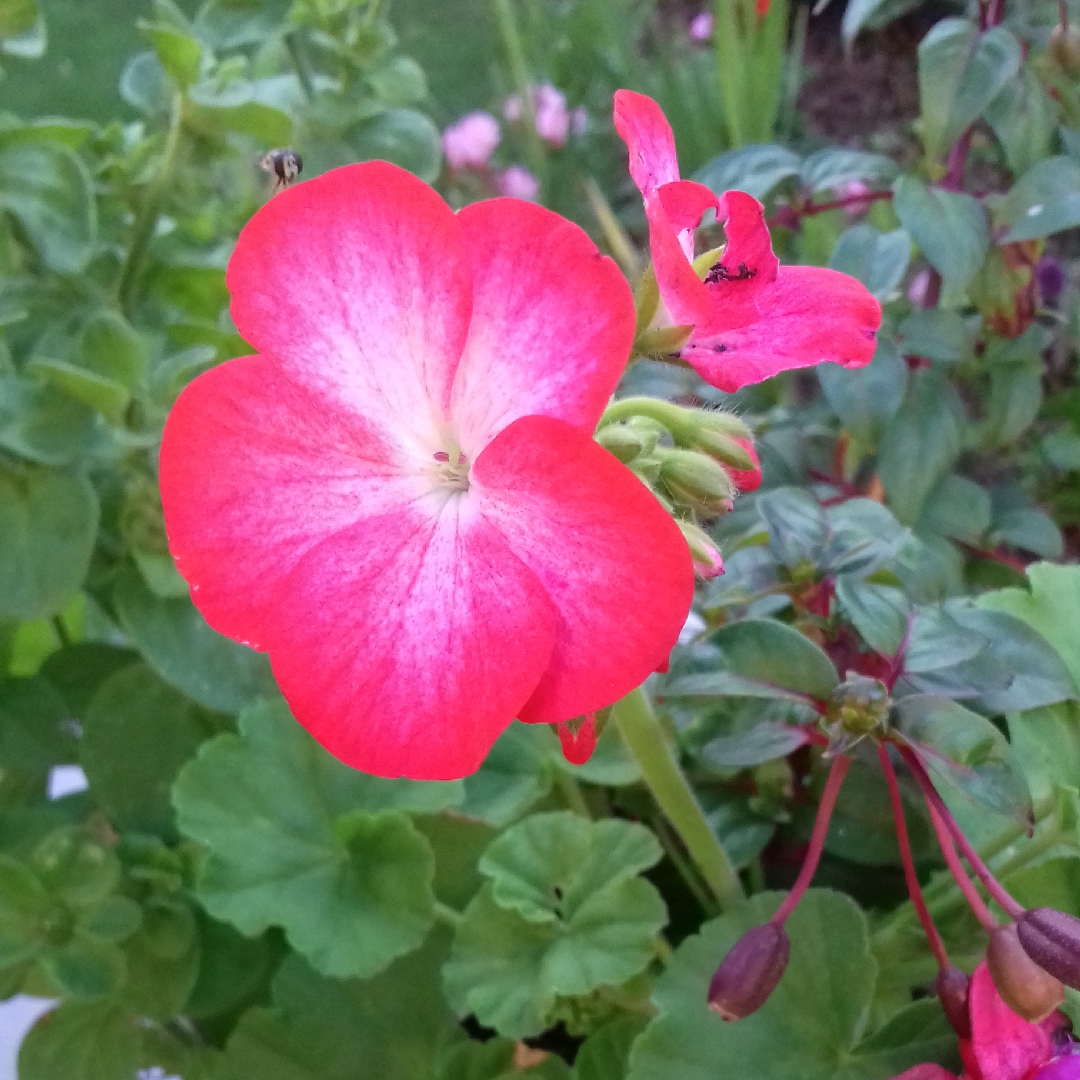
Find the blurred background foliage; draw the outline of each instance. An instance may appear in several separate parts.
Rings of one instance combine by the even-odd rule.
[[[956,1042],[926,990],[935,970],[905,897],[884,783],[862,746],[841,797],[817,884],[791,924],[794,956],[781,992],[753,1019],[725,1026],[704,1009],[707,980],[726,949],[794,878],[823,781],[820,753],[798,735],[822,699],[850,691],[849,673],[891,679],[892,723],[931,745],[950,805],[1018,897],[1080,913],[1080,568],[1080,391],[1077,384],[1080,124],[1076,35],[1053,29],[1078,11],[1047,1],[834,0],[816,15],[804,4],[652,0],[39,0],[0,0],[0,989],[62,1000],[22,1047],[20,1080],[128,1080],[153,1067],[194,1080],[486,1080],[522,1076],[584,1080],[704,1080],[734,1068],[751,1079],[887,1078],[922,1060],[956,1065]],[[513,724],[475,776],[449,785],[384,782],[350,772],[315,746],[288,715],[265,658],[212,632],[192,605],[168,553],[155,475],[161,426],[180,389],[205,368],[248,351],[229,320],[224,271],[237,231],[272,191],[261,157],[286,145],[303,154],[305,178],[342,163],[385,156],[435,184],[455,206],[505,190],[510,175],[587,229],[635,281],[648,261],[644,218],[610,119],[612,91],[625,86],[655,95],[673,122],[684,174],[764,201],[781,258],[851,272],[884,302],[878,355],[860,372],[822,366],[724,396],[683,368],[645,359],[629,369],[620,392],[737,410],[755,432],[765,483],[706,526],[727,560],[727,574],[703,585],[670,672],[653,685],[669,740],[753,901],[723,915],[611,726],[588,765],[567,765],[550,730]],[[953,958],[970,970],[984,942],[940,867],[924,812],[904,776],[915,853]],[[451,169],[439,133],[478,108],[500,119],[501,140],[489,159]],[[562,134],[538,131],[527,106],[538,85],[556,91]],[[89,785],[61,795],[56,769],[75,765]],[[656,484],[649,450],[629,463]]]

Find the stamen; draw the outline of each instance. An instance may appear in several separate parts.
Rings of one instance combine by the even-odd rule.
[[[829,824],[842,783],[851,763],[847,757],[841,755],[834,758],[820,802],[817,815],[805,858],[797,880],[780,907],[769,921],[775,924],[782,925],[795,909],[811,882],[822,854]]]
[[[450,458],[448,453],[444,451],[438,451],[433,454],[434,460],[441,462],[449,462]]]
[[[915,869],[901,795],[894,767],[884,743],[878,743],[878,753],[888,788],[907,888],[918,917],[938,966],[943,971],[949,968],[950,962],[945,946],[926,905]]]

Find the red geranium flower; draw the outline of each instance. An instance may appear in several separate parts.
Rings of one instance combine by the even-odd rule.
[[[751,439],[737,437],[732,440],[745,449],[755,463],[751,469],[739,469],[726,466],[728,474],[739,491],[745,493],[756,491],[762,484],[762,472],[757,452]]]
[[[984,961],[975,968],[970,984],[969,1009],[971,1024],[971,1040],[961,1040],[960,1047],[965,1066],[962,1080],[1080,1080],[1080,1054],[1073,1052],[1080,1048],[1067,1037],[1067,1023],[1060,1013],[1055,1013],[1040,1023],[1030,1023],[1013,1013],[1005,1004],[998,993]],[[894,1080],[958,1080],[952,1073],[936,1064],[923,1064],[908,1070]]]
[[[269,653],[277,680],[295,715],[327,749],[349,764],[378,775],[447,780],[472,772],[509,721],[560,722],[608,705],[641,683],[668,656],[686,616],[694,589],[690,555],[678,528],[640,481],[591,437],[630,352],[635,315],[628,285],[579,228],[545,209],[508,198],[479,203],[454,214],[431,188],[391,164],[367,163],[336,170],[275,196],[244,228],[227,270],[234,322],[259,355],[229,361],[201,376],[182,392],[165,427],[160,476],[170,547],[204,617],[219,631]]]
[[[848,367],[864,366],[873,357],[881,306],[862,284],[841,272],[815,267],[778,265],[760,203],[745,192],[729,191],[719,197],[701,184],[680,180],[672,130],[658,105],[648,97],[622,89],[615,94],[614,124],[629,149],[629,170],[644,199],[654,268],[667,324],[694,328],[680,354],[710,383],[729,392],[787,370],[829,361]],[[702,281],[693,267],[694,231],[707,209],[714,209],[726,232],[728,245]]]

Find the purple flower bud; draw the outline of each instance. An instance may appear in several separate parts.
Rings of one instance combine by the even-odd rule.
[[[1080,990],[1080,919],[1050,908],[1035,908],[1027,911],[1018,922],[1018,935],[1020,943],[1028,956],[1042,968],[1068,986]]]
[[[735,945],[723,960],[712,979],[709,988],[708,1007],[727,1021],[741,1019],[758,1010],[769,997],[782,977],[790,956],[790,941],[782,925],[770,922],[749,930]]]
[[[987,965],[994,983],[1003,1001],[1013,1012],[1032,1023],[1039,1022],[1051,1014],[1064,1001],[1064,986],[1031,958],[1020,944],[1016,923],[997,927],[991,934],[987,952]]]
[[[1064,287],[1066,278],[1064,267],[1061,260],[1051,255],[1047,255],[1040,259],[1036,265],[1035,272],[1040,295],[1048,303],[1054,303],[1060,295]]]
[[[935,988],[949,1024],[961,1039],[970,1039],[972,1032],[969,1004],[970,978],[954,964],[940,970],[935,984]]]
[[[712,35],[714,24],[714,15],[710,12],[702,12],[693,18],[690,23],[689,28],[690,37],[695,41],[707,41]]]
[[[540,190],[540,183],[535,176],[522,166],[516,165],[511,165],[496,178],[496,185],[500,193],[505,196],[530,201],[534,201],[538,198]]]

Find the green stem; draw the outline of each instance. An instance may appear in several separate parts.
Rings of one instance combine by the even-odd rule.
[[[492,0],[495,17],[506,54],[514,87],[520,99],[526,142],[526,150],[529,166],[540,181],[543,190],[546,171],[546,153],[541,139],[536,129],[535,111],[529,92],[531,81],[522,40],[510,0]]]
[[[671,835],[671,830],[662,814],[657,814],[651,823],[668,858],[682,879],[687,888],[707,916],[711,917],[718,914],[715,902],[706,890],[696,869],[688,861],[682,851],[678,840]]]
[[[440,901],[434,900],[433,913],[437,921],[441,922],[450,927],[456,929],[462,922],[464,918],[462,913]]]
[[[284,35],[284,42],[294,68],[306,98],[310,102],[315,100],[315,92],[311,70],[300,36],[301,31],[297,29]]]
[[[561,768],[556,768],[554,772],[554,781],[569,808],[585,818],[591,818],[592,814],[588,804],[575,778]]]
[[[723,910],[728,910],[743,901],[745,897],[737,872],[705,818],[704,814],[667,743],[655,714],[641,689],[636,689],[615,704],[613,711],[613,719],[625,743],[639,764],[644,779],[657,802],[679,836]]]
[[[137,288],[146,254],[157,224],[163,202],[173,177],[178,162],[183,122],[184,96],[178,91],[173,98],[169,126],[162,158],[157,174],[136,215],[132,241],[121,272],[117,288],[117,297],[125,314],[130,315],[136,298]]]
[[[52,623],[61,646],[65,648],[73,644],[71,637],[61,615],[53,616]]]

